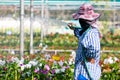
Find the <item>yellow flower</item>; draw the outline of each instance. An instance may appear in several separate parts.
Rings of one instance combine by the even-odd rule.
[[[58,60],[56,61],[60,60],[60,57],[55,55],[54,55],[52,57],[53,60]]]

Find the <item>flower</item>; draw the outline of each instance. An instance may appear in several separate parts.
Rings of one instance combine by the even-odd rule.
[[[65,72],[65,68],[63,66],[60,70],[61,72]]]
[[[117,62],[119,62],[119,59],[116,57],[107,56],[109,57],[103,60],[105,61],[102,63],[107,64],[111,64]]]
[[[24,59],[20,59],[22,60],[19,60],[18,65],[19,66],[25,65],[22,63],[24,63]]]
[[[68,64],[69,62],[69,66],[70,65],[74,64],[74,60],[71,58],[70,57]]]
[[[55,55],[54,55],[52,57],[53,60],[58,60],[56,61],[60,60],[60,57]]]
[[[11,54],[15,54],[15,51],[13,50],[12,49]]]
[[[61,66],[63,66],[63,62],[61,61],[60,61],[57,63]]]
[[[40,63],[39,66],[42,67],[42,63]]]
[[[13,62],[19,63],[19,59],[16,57],[12,57],[11,60]]]
[[[72,57],[75,59],[76,53],[75,51],[72,51],[70,55]]]
[[[39,47],[42,47],[44,45],[41,43],[40,42]]]
[[[53,59],[49,59],[49,62],[53,63],[54,60]]]
[[[32,64],[27,64],[26,63],[25,68],[31,68],[32,66]]]
[[[62,56],[61,55],[60,60],[64,61],[64,56]]]
[[[116,57],[113,58],[115,62],[119,62],[119,59]]]
[[[49,47],[46,45],[42,47],[41,53],[45,53],[43,52]]]
[[[46,60],[48,60],[52,57],[48,54],[45,54],[44,56]]]
[[[55,73],[59,73],[60,71],[60,69],[55,69]]]
[[[36,76],[35,78],[34,76],[34,80],[37,80]]]
[[[38,73],[39,72],[39,68],[36,68],[34,71],[34,73]]]
[[[41,68],[40,72],[43,74],[47,74],[48,72],[48,70],[42,70]]]
[[[21,66],[21,71],[24,71],[25,67],[25,65]]]
[[[53,61],[53,65],[57,65],[57,62],[55,61]]]
[[[109,57],[103,60],[105,61],[102,63],[107,64],[111,64],[115,62],[113,61],[112,57]]]
[[[31,66],[36,66],[38,63],[38,61],[29,61],[29,64],[33,65]]]
[[[25,64],[19,64],[20,67],[24,65]]]
[[[55,72],[54,68],[52,71],[51,69],[51,73],[54,74]]]
[[[0,66],[4,66],[6,62],[1,60],[0,61]]]
[[[44,64],[44,69],[48,70],[49,72],[50,68],[47,64],[45,66]]]
[[[65,68],[67,69],[71,67],[67,65]]]

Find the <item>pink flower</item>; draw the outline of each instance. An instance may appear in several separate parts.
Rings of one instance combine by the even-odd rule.
[[[34,80],[37,80],[36,76],[35,78],[34,76]]]
[[[46,64],[44,67],[45,69],[49,71],[50,69],[50,67]]]
[[[39,73],[37,72],[40,70],[36,69],[34,71],[35,73]]]

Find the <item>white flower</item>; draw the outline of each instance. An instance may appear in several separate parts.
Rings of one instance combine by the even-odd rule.
[[[12,57],[11,60],[13,62],[19,63],[19,59],[16,57]]]
[[[45,54],[44,56],[46,60],[50,59],[51,58],[50,54]]]
[[[49,47],[46,45],[42,48],[41,53],[45,53],[43,52]]]
[[[42,63],[40,63],[39,66],[42,67]]]
[[[32,66],[32,64],[27,64],[26,63],[25,68],[31,68]]]
[[[71,69],[71,72],[74,72],[74,69]]]
[[[0,60],[0,61],[0,66],[6,65],[4,64],[7,62]]]
[[[12,49],[11,54],[15,54],[15,51],[13,50]]]
[[[55,61],[53,61],[53,65],[57,65],[57,62]]]
[[[69,62],[69,66],[70,65],[74,64],[74,60],[71,58],[70,57],[68,64]]]
[[[61,66],[63,66],[63,62],[61,60],[57,63]]]
[[[73,62],[74,61],[73,58],[70,58],[69,61]]]
[[[103,60],[105,61],[102,63],[107,64],[111,64],[115,62],[113,61],[112,57],[109,57]]]
[[[45,49],[49,47],[47,46],[46,44],[43,48],[43,50],[47,50]]]
[[[40,70],[38,66],[37,68],[35,68],[38,72]]]
[[[70,56],[72,56],[75,60],[76,54],[76,52],[74,51],[72,51]]]
[[[19,59],[18,66],[22,66],[24,63],[24,59],[23,57],[20,61]]]
[[[21,70],[22,72],[25,68],[25,65],[21,66]]]
[[[61,72],[65,72],[65,68],[64,67],[60,69]]]
[[[120,60],[116,57],[114,57],[114,60],[115,62],[118,61]]]
[[[55,69],[55,73],[59,73],[60,71],[60,69]]]
[[[68,65],[72,65],[72,61],[67,62],[70,64]]]
[[[39,47],[42,47],[44,45],[41,43],[40,42]]]
[[[38,61],[31,61],[27,64],[31,64],[32,66],[36,66],[38,63]]]

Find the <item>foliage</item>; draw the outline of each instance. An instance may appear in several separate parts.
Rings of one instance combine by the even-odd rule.
[[[16,56],[17,55],[12,55],[10,54],[9,56],[0,54],[0,80],[67,80],[73,80],[74,61],[74,57],[70,54],[64,56],[65,53],[60,53],[62,54],[43,54],[25,55],[24,54],[23,59],[19,60]],[[117,56],[120,54],[109,54],[109,57],[108,54],[102,54],[100,63],[102,70],[102,74],[100,80],[105,80],[103,79],[110,80],[119,80],[120,78],[120,65],[119,60],[120,56]]]
[[[34,33],[33,37],[34,41],[33,39],[33,45],[34,49],[40,49],[44,46],[47,45],[47,49],[71,49],[75,50],[77,47],[77,39],[74,35],[66,34],[61,34],[55,33],[57,34],[52,34],[52,33],[45,36],[42,42],[41,43],[40,35],[37,31],[36,33]],[[101,49],[103,50],[107,49],[111,50],[109,49],[115,50],[119,50],[120,45],[119,43],[120,39],[120,35],[117,33],[120,31],[116,31],[114,28],[106,29],[108,28],[104,28],[102,29],[101,30],[102,34],[101,41]],[[19,34],[13,34],[9,32],[10,33],[0,33],[0,48],[3,49],[19,49],[20,40],[19,38]],[[31,36],[27,33],[25,33],[24,44],[25,42],[25,50],[29,50],[29,45],[30,41],[29,36]],[[104,24],[107,25],[107,23]],[[42,43],[42,45],[39,44]]]

